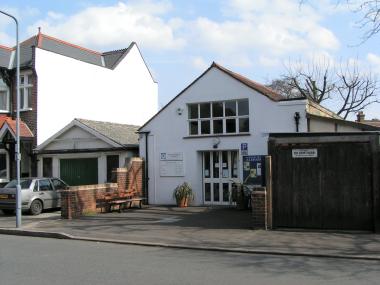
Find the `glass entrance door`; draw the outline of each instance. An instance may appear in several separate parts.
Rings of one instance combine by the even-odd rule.
[[[231,197],[232,181],[233,178],[238,178],[238,151],[211,151],[209,152],[203,152],[203,180],[204,200],[204,204],[219,205],[228,205],[232,203]]]

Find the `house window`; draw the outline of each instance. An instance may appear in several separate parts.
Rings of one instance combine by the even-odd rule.
[[[0,112],[9,112],[9,89],[8,87],[2,79],[1,77],[0,80]]]
[[[33,74],[29,73],[28,74],[24,74],[20,75],[20,109],[23,110],[28,110],[32,107],[31,102],[32,104],[32,88],[33,86],[32,75]]]
[[[46,177],[51,177],[53,176],[52,169],[52,157],[44,157],[42,161],[43,161],[43,176]]]
[[[5,150],[0,150],[0,182],[5,182],[9,181],[9,177],[8,166],[9,162],[8,161],[8,155]]]
[[[188,105],[188,110],[189,134],[191,135],[230,134],[249,133],[249,110],[248,99],[242,99],[240,100],[234,100],[211,102],[207,102]]]

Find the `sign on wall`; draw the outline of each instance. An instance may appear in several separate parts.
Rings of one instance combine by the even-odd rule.
[[[314,158],[318,157],[318,153],[317,149],[292,149],[292,157],[295,158]]]
[[[184,176],[184,174],[183,153],[179,152],[164,152],[160,153],[160,161],[159,168],[160,176],[165,177],[177,177]]]
[[[248,143],[241,143],[241,154],[242,156],[247,155],[248,155]]]
[[[265,156],[261,155],[251,155],[249,156],[243,156],[243,182],[247,185],[255,185],[264,186],[265,182]]]

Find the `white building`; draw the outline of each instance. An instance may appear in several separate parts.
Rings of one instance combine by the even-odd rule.
[[[136,43],[132,42],[128,48],[106,52],[98,52],[40,33],[20,43],[20,64],[21,68],[20,81],[20,115],[26,137],[21,137],[21,176],[36,176],[37,162],[33,151],[36,147],[61,129],[69,122],[75,118],[86,118],[90,120],[111,121],[116,123],[140,125],[158,111],[158,87],[145,62]],[[0,118],[0,129],[4,120],[13,125],[16,111],[16,51],[15,47],[0,46]],[[6,144],[0,146],[0,183],[5,183],[16,176],[14,160],[15,139],[5,126],[0,132],[0,140],[6,140]]]
[[[140,135],[140,156],[146,159],[146,169],[149,204],[174,204],[176,200],[172,198],[173,188],[186,181],[191,185],[195,194],[194,205],[209,204],[229,204],[231,200],[231,191],[232,181],[243,177],[242,155],[267,155],[268,133],[322,131],[355,131],[368,128],[364,125],[342,120],[340,117],[320,106],[309,102],[305,99],[288,100],[262,85],[250,80],[219,65],[213,63],[206,71],[180,93],[139,129]]]

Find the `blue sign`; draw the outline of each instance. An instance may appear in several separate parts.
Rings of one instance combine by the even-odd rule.
[[[241,143],[241,155],[248,155],[248,143]]]

